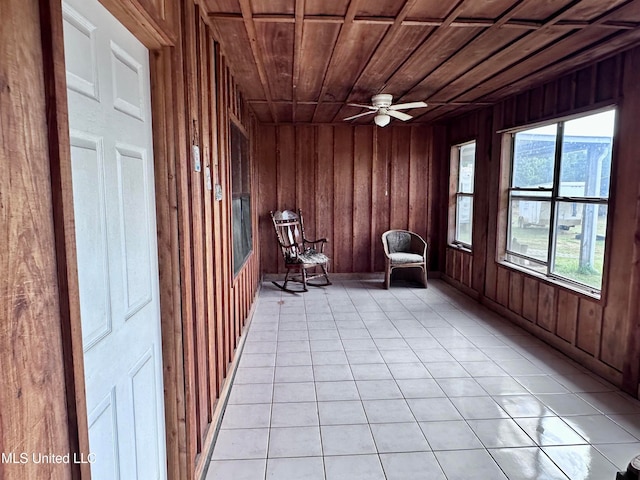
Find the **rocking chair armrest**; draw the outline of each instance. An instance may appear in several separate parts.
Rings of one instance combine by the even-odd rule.
[[[322,243],[326,243],[329,241],[325,238],[323,238],[316,240],[312,241],[305,239],[303,240],[305,244],[306,243],[311,244]]]
[[[322,238],[317,240],[311,241],[304,239],[303,240],[304,245],[311,244],[311,245],[320,244],[320,246],[318,250],[321,254],[322,253],[324,248],[324,244],[328,242],[327,238]]]

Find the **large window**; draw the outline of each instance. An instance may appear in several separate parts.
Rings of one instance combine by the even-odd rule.
[[[471,248],[472,244],[473,206],[474,184],[475,160],[476,142],[470,142],[452,147],[451,156],[451,171],[450,188],[451,192],[450,221],[450,242],[464,247]]]
[[[615,110],[601,112],[544,126],[510,133],[512,142],[506,249],[506,261],[580,287],[596,294],[601,290],[606,232]]]
[[[234,274],[238,273],[252,249],[252,236],[250,190],[251,179],[250,172],[249,143],[245,134],[232,121],[231,126],[231,150],[232,210],[233,232],[233,264]]]

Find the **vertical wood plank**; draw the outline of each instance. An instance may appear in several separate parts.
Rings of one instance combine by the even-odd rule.
[[[469,287],[471,286],[472,270],[472,262],[473,256],[465,252],[460,252],[462,260],[462,273],[461,271],[462,278],[462,282],[465,286]]]
[[[190,182],[191,159],[189,155],[191,144],[189,136],[189,115],[187,100],[188,91],[186,71],[188,61],[187,35],[181,35],[181,47],[173,50],[175,65],[180,68],[174,72],[173,81],[178,122],[175,132],[175,138],[179,155],[176,161],[177,187],[180,249],[182,253],[180,257],[181,299],[184,339],[185,389],[186,416],[189,420],[185,421],[186,437],[186,456],[190,464],[199,453],[198,428],[198,381],[196,367],[197,358],[195,344],[194,302],[193,265],[192,253],[191,205]],[[186,8],[180,8],[180,30],[184,31],[186,19]]]
[[[315,192],[316,214],[317,212],[316,225],[316,231],[318,236],[322,238],[328,238],[328,242],[325,246],[325,252],[331,260],[330,267],[333,272],[334,267],[335,238],[333,234],[334,216],[334,160],[333,156],[334,146],[334,135],[333,126],[318,126],[317,139],[317,151],[316,178],[318,183]]]
[[[603,288],[606,293],[606,306],[603,313],[601,361],[618,369],[624,368],[627,345],[622,348],[620,338],[628,338],[636,333],[631,330],[631,326],[636,324],[638,312],[629,308],[638,292],[628,288],[634,283],[632,263],[637,242],[636,227],[640,212],[638,205],[639,190],[637,180],[640,176],[640,163],[635,160],[637,156],[637,116],[640,109],[640,85],[638,85],[638,75],[640,71],[640,54],[637,49],[627,54],[624,68],[623,85],[624,102],[617,111],[619,128],[614,144],[611,192],[608,213],[608,224],[614,227],[609,229],[605,247],[605,270],[603,274]],[[632,362],[637,361],[629,357]]]
[[[389,129],[385,129],[375,128],[373,132],[373,139],[374,143],[372,173],[372,210],[371,237],[372,247],[371,270],[375,272],[380,272],[384,270],[385,262],[381,237],[384,232],[390,229],[389,220],[389,206],[390,202],[389,193],[389,177],[390,145],[391,137]]]
[[[454,250],[450,248],[447,248],[446,253],[445,272],[448,277],[453,278],[454,271],[453,266],[453,264]]]
[[[523,275],[517,272],[511,272],[510,280],[509,293],[509,309],[518,315],[522,315],[523,297]]]
[[[427,265],[429,269],[437,271],[443,267],[439,263],[439,259],[444,259],[447,244],[446,240],[439,240],[443,232],[440,228],[441,224],[446,222],[446,215],[437,213],[444,207],[441,204],[441,195],[445,192],[437,188],[442,176],[448,174],[448,168],[442,166],[441,157],[448,155],[448,148],[442,151],[441,143],[436,140],[442,137],[446,138],[446,129],[442,126],[434,126],[420,131],[424,134],[430,136],[427,155],[427,160],[429,167],[429,177],[427,180],[427,192],[426,196],[427,200],[427,231],[425,239],[429,245]]]
[[[68,452],[73,440],[68,417],[66,391],[65,368],[72,369],[70,358],[65,360],[61,332],[65,314],[60,309],[66,293],[59,290],[56,266],[56,234],[54,230],[51,179],[51,154],[49,150],[44,78],[49,72],[43,71],[43,56],[41,40],[39,2],[8,1],[2,3],[3,23],[0,34],[0,130],[3,140],[0,144],[0,220],[3,226],[0,237],[4,249],[0,259],[0,310],[2,314],[0,325],[0,383],[0,452]],[[0,464],[0,477],[9,479],[28,478],[47,478],[66,479],[79,474],[79,468],[71,466],[30,462],[26,464]]]
[[[179,115],[175,110],[175,104],[169,105],[168,100],[173,98],[172,78],[176,69],[170,48],[166,48],[150,57],[152,102],[154,125],[154,164],[156,192],[161,321],[166,423],[168,475],[174,477],[187,477],[186,445],[185,404],[185,358],[183,349],[182,320],[180,313],[180,261],[178,231],[176,169],[175,160],[177,156],[175,135],[160,135],[156,132],[179,131],[177,124]]]
[[[410,166],[410,136],[411,130],[404,128],[392,129],[392,141],[390,179],[390,228],[395,229],[407,229],[409,221],[409,186],[410,182],[415,180],[409,178]]]
[[[602,325],[602,307],[595,302],[581,298],[579,302],[579,307],[576,346],[597,358],[600,352],[600,345]]]
[[[260,158],[257,162],[258,184],[257,198],[259,205],[257,214],[259,219],[259,236],[262,246],[260,259],[262,272],[277,272],[281,257],[269,212],[279,209],[277,195],[277,175],[278,169],[276,140],[277,136],[276,127],[272,126],[259,126],[258,131],[258,137],[257,141],[260,146]]]
[[[311,126],[304,125],[296,127],[296,153],[295,157],[296,163],[296,173],[295,177],[296,189],[296,208],[300,208],[303,213],[305,232],[307,238],[313,240],[317,238],[315,222],[316,217],[315,192],[316,181],[315,176],[316,171],[315,128]]]
[[[556,291],[553,286],[544,283],[540,283],[538,291],[538,305],[537,324],[546,330],[551,332],[555,332],[556,326]]]
[[[628,289],[627,313],[628,319],[626,349],[623,364],[623,389],[631,395],[638,396],[640,391],[640,297],[638,293],[640,289],[640,195],[636,191],[635,208],[635,219],[632,256],[631,261],[631,278]],[[630,112],[640,112],[640,87],[637,81],[637,77],[640,71],[640,53],[637,49],[626,56],[626,66],[624,78],[624,93],[629,95],[629,99],[624,102]],[[632,147],[634,135],[629,130],[637,125],[628,118],[625,122],[626,115],[620,119],[619,137],[624,141],[617,154],[626,159],[628,155],[635,159],[635,154]],[[603,352],[607,352],[606,358],[614,358],[614,335],[603,335]],[[606,277],[609,283],[613,282],[614,275]],[[631,136],[627,140],[627,135]]]
[[[501,145],[502,137],[496,133],[506,122],[507,113],[506,115],[504,105],[493,107],[492,141],[491,158],[488,167],[490,171],[490,176],[488,186],[484,193],[488,195],[487,205],[488,203],[487,244],[485,263],[485,269],[486,275],[484,285],[485,295],[489,298],[495,300],[497,297],[497,266],[495,257],[498,243],[498,227],[502,222],[499,221],[505,207],[499,198],[500,184],[502,173],[500,166],[502,150],[497,146]],[[476,168],[480,170],[484,166],[477,166]]]
[[[367,126],[357,126],[354,132],[354,171],[353,176],[354,180],[353,199],[353,272],[370,272],[371,219],[372,215],[371,200],[373,137],[373,127]]]
[[[197,293],[194,297],[195,304],[194,317],[196,336],[196,369],[198,388],[199,449],[201,449],[209,421],[209,407],[210,403],[207,372],[208,362],[207,334],[206,329],[208,319],[206,296],[200,293],[206,292],[205,261],[205,224],[203,195],[203,172],[197,172],[192,168],[190,174],[191,196],[191,212],[193,235],[194,288]],[[188,60],[186,72],[189,89],[188,103],[192,127],[190,131],[191,144],[202,148],[202,134],[200,98],[201,98],[199,71],[199,24],[197,20],[197,11],[195,6],[191,6],[184,9],[187,13],[185,29]]]
[[[213,212],[214,246],[214,253],[215,281],[214,285],[215,299],[215,330],[217,382],[218,388],[222,388],[223,382],[226,375],[227,361],[229,357],[228,346],[225,335],[224,294],[224,264],[222,247],[223,201],[215,200],[213,206]],[[218,65],[220,60],[219,55],[219,45],[209,42],[212,49],[209,68],[210,84],[210,134],[212,165],[212,180],[215,188],[222,185],[221,145],[226,140],[219,137],[218,97],[219,85]]]
[[[409,192],[408,203],[409,207],[408,220],[408,229],[417,233],[426,240],[427,238],[427,226],[428,182],[431,173],[430,168],[428,152],[429,142],[432,138],[430,132],[424,132],[429,128],[422,126],[411,126],[410,131],[409,184]]]
[[[497,277],[497,284],[496,299],[499,304],[503,306],[508,307],[509,301],[509,292],[510,274],[510,270],[503,268],[498,268]]]
[[[538,298],[538,292],[539,282],[531,277],[525,276],[523,284],[522,316],[526,319],[532,322],[535,322],[537,318]]]
[[[64,63],[64,45],[62,4],[54,2],[40,2],[40,10],[45,97],[46,103],[52,209],[59,297],[59,315],[65,392],[67,400],[67,436],[69,451],[72,455],[87,455],[90,451],[88,435],[84,369],[84,353],[81,328],[81,318],[77,269],[77,254],[75,244],[75,236],[72,173],[68,120],[66,71]],[[86,464],[70,466],[71,477],[89,476],[90,466]],[[4,76],[8,91],[13,78]],[[170,302],[166,290],[161,301]],[[6,451],[3,447],[4,442],[0,438],[0,451]],[[14,83],[13,93],[18,95],[19,91]],[[59,475],[69,473],[58,468]],[[10,51],[12,43],[3,44]],[[4,74],[0,66],[0,79]],[[8,252],[13,250],[6,243]],[[0,192],[4,190],[0,181]],[[34,84],[26,84],[28,89]],[[0,106],[5,103],[0,98]],[[0,126],[3,117],[0,113]],[[23,470],[20,476],[27,475]],[[11,68],[10,63],[3,63]],[[7,24],[12,20],[7,18]]]
[[[486,168],[491,165],[493,114],[493,110],[485,107],[478,115],[477,125],[478,133],[476,139],[476,160],[474,186],[473,224],[472,240],[473,258],[472,287],[475,291],[484,293],[485,279],[485,267],[489,248],[489,222],[490,194],[496,193],[490,189],[491,182],[492,168]]]
[[[282,211],[286,209],[296,211],[296,177],[297,173],[296,168],[296,141],[295,128],[289,124],[278,127],[278,138],[277,142],[278,154],[278,174],[277,178],[278,182],[278,210]]]
[[[564,290],[558,290],[558,295],[557,314],[558,318],[556,328],[556,334],[571,344],[575,344],[576,340],[576,330],[577,322],[579,297]]]
[[[207,347],[207,358],[208,368],[206,373],[209,391],[209,409],[208,422],[210,423],[213,415],[217,398],[220,390],[217,371],[218,365],[217,358],[215,300],[215,277],[214,273],[215,247],[213,224],[213,192],[207,184],[206,175],[203,175],[203,206],[205,265],[205,288],[206,308],[207,314],[205,328]],[[212,56],[206,24],[199,18],[200,25],[198,38],[200,98],[200,113],[202,128],[202,154],[203,165],[213,176],[213,159],[210,134],[211,114],[210,98],[213,93],[209,76],[210,72],[210,63]]]
[[[352,252],[353,238],[353,170],[354,166],[353,147],[353,128],[348,126],[335,127],[334,148],[334,177],[333,181],[335,186],[334,195],[334,228],[333,232],[334,242],[334,267],[336,272],[353,272],[353,256]]]

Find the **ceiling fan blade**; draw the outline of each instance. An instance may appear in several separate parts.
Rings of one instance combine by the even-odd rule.
[[[372,110],[376,110],[379,108],[371,105],[357,104],[351,103],[346,104],[349,106],[364,108]]]
[[[370,111],[362,113],[349,117],[342,119],[345,121],[346,121],[354,119],[368,115],[375,113],[377,113],[373,111]]]
[[[405,121],[409,120],[413,118],[412,116],[405,113],[392,110],[387,110],[386,114],[390,116],[394,117],[403,121]]]
[[[427,103],[420,101],[418,102],[412,102],[393,105],[392,104],[389,108],[391,110],[409,109],[426,107],[429,105]]]

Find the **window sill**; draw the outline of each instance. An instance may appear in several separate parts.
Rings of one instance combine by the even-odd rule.
[[[460,244],[451,243],[447,245],[450,248],[464,252],[469,254],[473,254],[473,252],[471,248],[467,246]]]
[[[521,267],[513,263],[503,260],[497,262],[498,265],[518,272],[533,278],[543,283],[556,287],[558,287],[571,293],[585,298],[589,300],[593,300],[600,301],[602,298],[602,292],[594,292],[586,287],[582,288],[578,285],[568,282],[567,282],[555,277],[550,277],[526,268]]]

